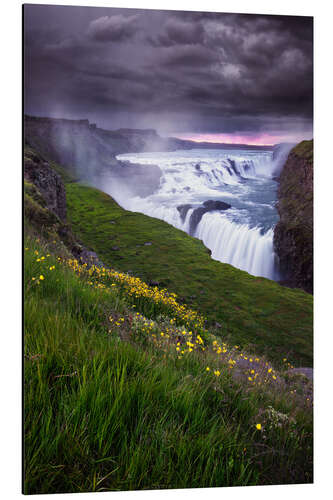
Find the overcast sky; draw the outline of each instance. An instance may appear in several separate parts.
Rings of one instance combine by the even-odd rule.
[[[143,128],[156,128],[161,134],[204,140],[269,144],[286,140],[298,140],[312,137],[313,73],[313,18],[164,11],[105,8],[26,5],[24,9],[25,75],[25,112],[34,115],[79,119],[86,118],[103,128],[114,129],[122,127]]]

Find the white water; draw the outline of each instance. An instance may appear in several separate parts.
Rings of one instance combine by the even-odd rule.
[[[121,196],[121,191],[113,192],[112,187],[106,189],[124,208],[161,219],[184,231],[189,232],[191,214],[207,200],[219,200],[230,204],[232,208],[225,211],[211,211],[204,214],[194,233],[212,252],[212,258],[232,265],[256,276],[262,276],[272,279],[279,279],[273,248],[273,228],[279,218],[275,209],[276,193],[276,184],[272,179],[273,165],[271,151],[245,151],[201,150],[195,150],[160,153],[144,153],[119,155],[118,159],[146,165],[158,165],[162,171],[162,175],[159,188],[156,192],[146,198]],[[185,204],[192,204],[183,219],[177,207]]]
[[[269,229],[266,233],[262,235],[257,227],[251,228],[245,224],[236,224],[230,221],[218,212],[205,214],[198,226],[195,236],[202,240],[207,247],[212,251],[212,258],[232,265],[238,268],[246,271],[255,276],[262,276],[274,279],[276,277],[275,264],[275,259],[273,247],[273,230]]]

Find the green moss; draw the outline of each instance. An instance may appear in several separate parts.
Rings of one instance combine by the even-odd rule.
[[[313,163],[313,140],[309,140],[307,141],[303,141],[296,146],[291,152],[292,153],[307,160],[311,163]]]
[[[58,217],[54,213],[47,209],[45,202],[41,195],[35,186],[25,181],[24,184],[25,193],[24,194],[24,212],[26,220],[30,222],[33,225],[43,230],[53,227],[56,224],[60,222]]]
[[[268,279],[254,277],[229,265],[212,260],[202,242],[162,221],[122,209],[112,198],[98,190],[84,185],[71,183],[66,185],[68,216],[75,234],[85,245],[96,251],[105,264],[125,272],[130,271],[146,281],[155,281],[166,287],[206,316],[210,327],[214,329],[216,322],[223,326],[216,328],[216,333],[231,342],[243,345],[255,345],[258,352],[265,353],[278,364],[287,352],[294,363],[310,366],[312,362],[312,297],[304,292],[283,287]]]
[[[24,179],[24,191],[25,195],[26,195],[41,207],[45,207],[46,205],[45,201],[43,197],[37,187],[33,184]]]

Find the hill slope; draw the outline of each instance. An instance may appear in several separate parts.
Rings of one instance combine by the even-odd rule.
[[[76,236],[88,247],[97,252],[104,263],[125,272],[130,272],[149,282],[157,283],[168,288],[203,313],[219,335],[241,345],[251,344],[277,362],[287,355],[296,363],[312,366],[312,297],[300,290],[292,290],[281,286],[273,281],[254,277],[229,265],[212,260],[202,242],[160,220],[124,210],[109,196],[94,188],[76,183],[66,184],[68,216]]]
[[[255,346],[256,351],[264,353],[278,364],[287,355],[294,364],[312,366],[312,297],[302,291],[289,289],[267,279],[254,277],[229,265],[212,260],[202,242],[160,220],[124,210],[108,195],[94,188],[73,181],[68,172],[58,165],[51,164],[63,178],[66,194],[68,224],[51,222],[65,244],[75,256],[80,257],[82,250],[75,240],[96,253],[105,264],[125,272],[129,272],[149,282],[168,288],[205,315],[210,328],[225,339],[243,346]],[[47,223],[37,215],[37,223],[42,225]],[[27,156],[34,154],[27,148]]]
[[[134,282],[107,270],[91,271],[79,266],[76,261],[56,258],[50,251],[50,246],[28,237],[25,243],[25,443],[24,492],[30,494],[47,493],[225,486],[312,482],[312,412],[311,387],[307,398],[305,379],[276,371],[263,359],[251,359],[241,352],[195,331],[195,319],[191,330],[185,325],[192,323],[188,308],[173,307],[172,318],[168,312],[168,301],[159,301],[163,294],[153,289],[148,297],[142,282]],[[180,328],[173,323],[179,312],[186,312]]]

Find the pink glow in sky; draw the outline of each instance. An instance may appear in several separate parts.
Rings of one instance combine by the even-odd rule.
[[[215,134],[197,133],[187,133],[183,134],[174,134],[173,137],[185,140],[189,140],[197,142],[205,142],[220,143],[237,144],[260,145],[266,145],[268,146],[283,142],[299,142],[303,140],[312,138],[307,134],[279,135],[280,134],[274,135],[265,133],[253,134],[227,134],[219,133]]]

